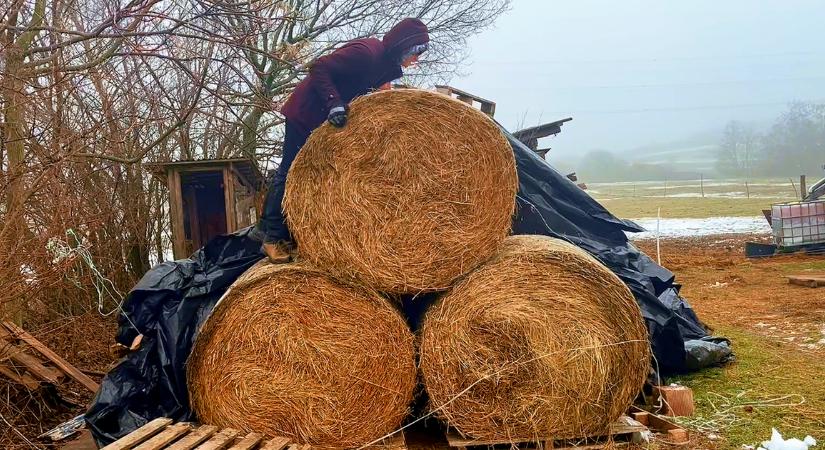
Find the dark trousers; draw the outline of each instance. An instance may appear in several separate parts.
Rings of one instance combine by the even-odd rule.
[[[285,126],[285,133],[282,156],[282,160],[270,184],[264,203],[264,209],[258,224],[258,229],[266,235],[265,242],[291,241],[291,236],[288,230],[282,208],[286,179],[289,169],[298,153],[308,138],[310,131],[287,120]]]

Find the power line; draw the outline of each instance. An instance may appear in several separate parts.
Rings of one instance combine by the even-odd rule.
[[[754,84],[793,81],[815,81],[825,79],[825,75],[820,76],[802,77],[771,78],[747,80],[731,80],[709,81],[690,82],[678,83],[662,83],[640,84],[614,85],[591,85],[569,86],[551,86],[555,89],[622,89],[645,88],[676,87],[699,86],[733,85],[738,84]]]
[[[820,57],[825,56],[824,52],[778,52],[776,53],[720,55],[682,56],[635,58],[599,59],[549,59],[545,60],[537,59],[511,60],[482,60],[473,62],[472,64],[487,65],[515,65],[528,64],[532,65],[541,64],[588,64],[621,63],[656,62],[679,61],[699,61],[706,60],[710,61],[719,60],[754,59],[762,59],[770,57],[811,56],[816,56]]]
[[[719,110],[745,108],[757,107],[778,106],[786,105],[790,102],[771,102],[769,103],[730,104],[726,105],[707,105],[683,107],[668,107],[654,108],[632,109],[608,110],[593,110],[563,111],[544,111],[543,114],[561,114],[619,114],[655,112],[669,112],[690,111],[713,110]]]

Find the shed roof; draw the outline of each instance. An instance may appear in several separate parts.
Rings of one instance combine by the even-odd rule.
[[[248,158],[225,158],[219,159],[180,160],[176,161],[151,163],[143,165],[155,176],[160,177],[165,179],[167,172],[170,168],[174,168],[180,171],[190,171],[207,170],[211,168],[221,168],[231,164],[237,171],[245,181],[257,189],[263,184],[263,175],[255,162]]]

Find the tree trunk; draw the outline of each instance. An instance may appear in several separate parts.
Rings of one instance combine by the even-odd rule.
[[[256,105],[243,121],[243,127],[241,151],[242,155],[243,156],[254,160],[258,139],[258,133],[261,120],[265,110]]]
[[[10,255],[6,259],[5,267],[0,268],[13,278],[10,282],[21,281],[17,279],[22,276],[12,257],[13,252],[11,248],[16,239],[22,236],[24,229],[23,201],[24,187],[23,181],[25,154],[22,114],[25,98],[23,94],[24,85],[21,78],[22,52],[13,44],[5,52],[5,72],[0,75],[0,96],[2,96],[3,112],[2,134],[7,160],[7,170],[5,175],[8,181],[6,192],[4,222],[0,232],[0,254]],[[23,300],[19,298],[12,298],[0,307],[0,315],[7,317],[18,324],[22,324]]]

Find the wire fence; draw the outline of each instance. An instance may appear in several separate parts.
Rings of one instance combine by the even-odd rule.
[[[672,180],[629,182],[599,183],[588,183],[588,191],[595,197],[601,199],[642,198],[724,198],[796,200],[801,198],[800,180],[795,180],[790,178],[780,179],[710,179],[700,178],[693,180]]]

